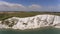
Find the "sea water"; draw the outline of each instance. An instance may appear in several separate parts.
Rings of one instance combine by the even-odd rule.
[[[36,29],[34,32],[33,30],[29,31],[28,30],[26,31],[22,30],[24,31],[20,31],[19,29],[19,31],[15,30],[11,29],[13,30],[9,29],[4,30],[6,29],[4,29],[0,30],[0,34],[60,34],[60,29],[54,28],[48,28],[46,29],[47,28],[38,30]]]

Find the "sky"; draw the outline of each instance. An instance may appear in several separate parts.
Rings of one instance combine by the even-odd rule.
[[[60,0],[0,0],[0,11],[53,11],[60,12]]]

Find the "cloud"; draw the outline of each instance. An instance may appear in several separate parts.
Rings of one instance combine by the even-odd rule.
[[[20,4],[8,3],[9,2],[0,1],[0,11],[22,11],[26,10],[26,7]]]
[[[47,6],[43,6],[35,4],[34,4],[27,6],[27,7],[21,4],[13,3],[6,2],[4,1],[0,1],[0,11],[60,11],[60,5],[56,6],[49,6],[45,7]]]
[[[2,1],[0,1],[0,11],[37,11],[41,9],[42,7],[39,5],[33,4],[29,6],[26,6],[28,7],[21,5],[23,4],[15,4],[17,3],[13,4],[15,3],[10,3]]]
[[[42,6],[34,4],[33,4],[28,7],[28,8],[33,11],[38,11],[43,8],[42,7]]]

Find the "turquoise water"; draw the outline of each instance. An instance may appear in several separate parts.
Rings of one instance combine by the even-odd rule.
[[[27,32],[23,31],[25,32],[21,31],[11,30],[7,29],[9,30],[0,30],[0,34],[60,34],[60,29],[53,28],[49,28],[47,29],[43,29],[34,31],[30,30],[32,31],[25,31]]]

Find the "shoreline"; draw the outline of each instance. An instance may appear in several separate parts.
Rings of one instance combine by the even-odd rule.
[[[50,29],[58,29],[60,28],[48,27],[41,27],[41,28],[29,29],[22,30],[18,29],[6,28],[8,29],[4,28],[0,29],[0,31],[7,31],[5,30],[10,31],[15,31],[24,32],[28,32],[39,31],[43,30],[47,29],[45,30]]]

